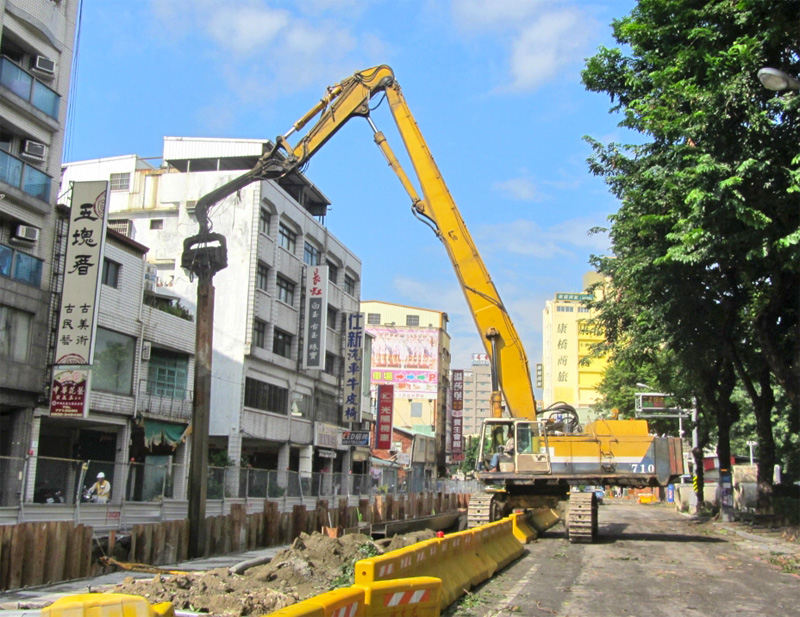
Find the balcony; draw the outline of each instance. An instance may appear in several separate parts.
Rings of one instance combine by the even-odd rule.
[[[0,151],[0,181],[16,188],[29,195],[49,203],[52,178],[34,167],[4,151]]]
[[[0,61],[0,84],[29,103],[34,107],[51,118],[58,120],[60,97],[57,93],[25,71],[9,59],[4,56]]]
[[[161,383],[157,383],[146,380],[140,380],[138,396],[138,412],[167,419],[189,420],[192,416],[193,392],[184,388],[168,387]]]

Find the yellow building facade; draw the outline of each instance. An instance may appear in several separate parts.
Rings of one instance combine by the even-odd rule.
[[[593,345],[603,340],[602,333],[588,324],[592,314],[584,304],[587,299],[591,299],[591,294],[576,292],[560,292],[555,294],[553,300],[547,301],[543,314],[543,397],[545,406],[561,400],[584,412],[580,415],[584,418],[599,397],[596,389],[603,376],[607,362],[603,359],[593,359],[584,366],[583,361],[587,358]],[[584,278],[584,289],[597,280],[597,273],[589,273]]]

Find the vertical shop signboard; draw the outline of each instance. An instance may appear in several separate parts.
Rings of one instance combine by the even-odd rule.
[[[316,369],[321,370],[325,368],[326,331],[327,327],[328,265],[307,266],[306,279],[306,305],[305,352],[303,356],[303,364],[305,369]]]
[[[88,367],[65,367],[54,369],[51,385],[50,410],[50,417],[85,417],[87,413],[90,388],[90,371]]]
[[[463,452],[463,432],[462,434],[463,418],[460,416],[455,416],[452,418],[451,433],[451,454],[458,455]]]
[[[452,395],[450,443],[450,451],[452,455],[457,455],[463,453],[463,405],[464,383],[464,370],[454,370],[452,373]]]
[[[394,386],[390,384],[383,384],[378,387],[378,416],[376,424],[376,449],[383,450],[391,450],[392,440],[393,407],[394,395]]]
[[[364,315],[360,313],[350,313],[346,315],[345,349],[344,354],[345,370],[343,417],[344,422],[360,422],[362,418],[361,413],[361,399],[363,368],[364,326]]]
[[[66,250],[64,280],[57,332],[56,350],[54,365],[75,365],[86,366],[92,363],[94,337],[96,325],[97,306],[99,298],[99,282],[103,269],[103,255],[106,225],[106,203],[107,181],[73,182],[69,229]]]

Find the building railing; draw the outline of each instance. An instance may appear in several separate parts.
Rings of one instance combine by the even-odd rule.
[[[12,507],[30,503],[78,505],[98,500],[89,492],[100,471],[111,485],[110,503],[135,502],[159,502],[169,498],[185,502],[188,488],[188,466],[173,463],[171,457],[153,457],[158,463],[118,463],[107,461],[84,460],[31,456],[23,458],[0,457],[0,483],[6,483],[1,506]],[[318,472],[260,469],[249,467],[209,467],[207,477],[207,500],[217,500],[250,498],[259,499],[359,497],[417,492],[470,493],[478,489],[475,481],[442,480],[415,477],[410,469],[404,474],[393,473],[389,475]],[[16,477],[23,477],[22,485],[10,490]]]
[[[52,178],[38,169],[11,155],[4,151],[0,151],[0,180],[26,193],[43,201],[49,201],[52,182]]]
[[[139,381],[138,404],[138,411],[168,418],[183,419],[191,419],[192,412],[193,391],[182,387],[173,387],[144,379]]]
[[[6,245],[0,244],[0,276],[8,277],[25,283],[39,287],[41,283],[43,260],[15,249]]]
[[[4,57],[0,59],[0,83],[44,113],[54,119],[58,119],[60,103],[60,96],[53,90],[35,78],[8,58]]]

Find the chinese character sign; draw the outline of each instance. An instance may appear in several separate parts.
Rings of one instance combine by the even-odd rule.
[[[389,383],[395,386],[395,394],[396,398],[435,399],[438,395],[438,378],[439,330],[431,328],[367,325],[367,332],[373,336],[371,384],[376,385]]]
[[[463,424],[463,418],[459,416],[458,417],[454,416],[452,419],[451,432],[451,448],[450,450],[452,454],[461,454],[463,451],[463,436],[462,432]]]
[[[391,445],[393,417],[394,385],[385,384],[378,387],[378,404],[377,408],[378,414],[376,425],[376,449],[380,449],[387,450],[391,449]]]
[[[452,409],[454,418],[457,414],[454,412],[461,412],[463,409],[464,381],[464,370],[452,370]]]
[[[344,388],[343,421],[348,422],[361,422],[361,415],[362,370],[364,339],[364,313],[348,313],[346,317],[344,361]]]
[[[86,368],[69,368],[63,369],[55,367],[51,387],[50,416],[67,417],[85,417],[89,395],[89,380],[90,370]]]
[[[57,341],[54,365],[91,365],[93,352],[93,340],[99,295],[99,280],[102,272],[104,243],[106,226],[106,203],[107,181],[75,182],[72,186],[72,201],[66,251],[64,281],[57,332]]]
[[[305,369],[325,369],[325,359],[327,320],[328,272],[328,266],[307,266],[306,279],[306,316],[304,364]]]

